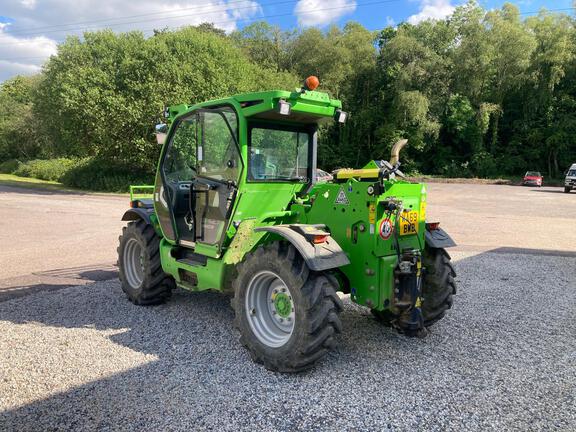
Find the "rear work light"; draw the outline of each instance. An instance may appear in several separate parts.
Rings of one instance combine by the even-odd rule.
[[[290,115],[291,111],[291,104],[283,100],[280,100],[279,103],[278,108],[278,112],[282,115]]]
[[[342,123],[342,124],[346,122],[348,118],[348,113],[339,109],[337,109],[335,115],[335,119],[336,119],[338,123]]]

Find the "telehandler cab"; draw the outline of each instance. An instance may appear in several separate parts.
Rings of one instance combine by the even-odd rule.
[[[165,302],[175,287],[196,291],[212,289],[231,294],[241,343],[249,350],[252,358],[274,371],[292,372],[307,369],[334,347],[342,326],[339,316],[343,306],[336,292],[349,293],[352,301],[370,309],[377,320],[408,335],[422,335],[450,309],[456,289],[454,271],[445,248],[455,244],[437,223],[426,223],[426,185],[407,182],[399,169],[398,153],[406,141],[395,144],[390,162],[372,161],[362,169],[340,169],[332,181],[316,183],[317,125],[329,121],[345,122],[348,114],[341,109],[341,102],[315,90],[318,80],[311,76],[301,90],[249,93],[193,105],[170,106],[166,113],[170,126],[157,125],[157,138],[164,143],[153,187],[131,187],[131,207],[121,219],[128,222],[119,240],[118,261],[122,289],[134,304],[149,305]],[[150,194],[135,193],[141,188],[150,188]]]

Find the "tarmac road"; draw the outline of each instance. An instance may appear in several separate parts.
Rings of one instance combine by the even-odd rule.
[[[112,195],[71,193],[40,189],[29,189],[0,185],[0,300],[44,290],[57,289],[116,277],[115,258],[118,236],[124,223],[120,220],[128,204],[129,197]]]
[[[227,298],[215,293],[190,293],[178,291],[168,304],[154,308],[133,307],[122,295],[113,266],[121,216],[128,202],[125,197],[57,193],[0,186],[0,381],[0,430],[523,430],[576,430],[576,320],[576,193],[564,194],[560,188],[532,188],[462,184],[429,184],[428,220],[438,219],[460,246],[450,251],[458,273],[459,293],[448,316],[434,327],[431,335],[423,340],[405,338],[377,324],[366,310],[346,301],[340,347],[312,371],[297,375],[274,374],[253,363],[237,342]]]

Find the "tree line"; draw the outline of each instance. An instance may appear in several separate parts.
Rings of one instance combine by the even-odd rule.
[[[506,4],[500,9],[487,11],[471,0],[445,19],[389,27],[373,32],[354,22],[324,30],[314,28],[286,31],[261,21],[227,35],[209,23],[176,30],[160,29],[147,39],[141,32],[115,33],[107,29],[65,39],[37,76],[12,78],[0,86],[0,162],[13,159],[88,158],[117,169],[153,173],[159,152],[152,133],[165,104],[193,103],[247,91],[297,88],[306,76],[318,75],[323,90],[342,100],[351,117],[345,126],[324,126],[320,133],[319,166],[328,170],[340,167],[359,167],[371,159],[388,158],[391,145],[400,138],[410,139],[402,159],[405,171],[456,177],[518,176],[530,168],[557,178],[576,158],[576,40],[575,19],[568,14],[543,11],[525,19],[514,5]]]

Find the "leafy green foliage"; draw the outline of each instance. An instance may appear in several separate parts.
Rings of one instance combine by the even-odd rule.
[[[0,173],[7,174],[13,174],[18,168],[21,163],[21,162],[15,159],[10,159],[0,163]]]
[[[27,159],[46,154],[43,150],[44,138],[37,124],[34,120],[32,112],[33,104],[33,94],[38,84],[40,77],[23,77],[19,76],[4,82],[0,86],[0,161],[14,158]]]
[[[19,163],[15,169],[9,173],[22,177],[28,177],[37,178],[42,180],[55,181],[61,181],[64,175],[71,169],[77,166],[81,162],[77,159],[59,158],[54,159],[41,159],[31,160],[23,163]]]
[[[122,162],[105,160],[97,158],[85,158],[78,164],[66,172],[60,180],[63,184],[70,187],[88,190],[119,192],[127,192],[131,184],[135,185],[140,184],[153,184],[154,178],[153,173]]]
[[[45,102],[36,104],[37,116],[42,123],[60,125],[49,130],[57,151],[131,163],[148,170],[153,170],[160,150],[153,140],[153,126],[160,118],[164,105],[183,102],[192,103],[255,89],[257,78],[263,74],[221,35],[192,28],[187,28],[176,32],[161,32],[146,40],[139,31],[116,35],[110,31],[86,33],[82,42],[76,38],[70,38],[59,47],[59,54],[51,59],[45,67],[45,78],[39,88],[39,99]]]

